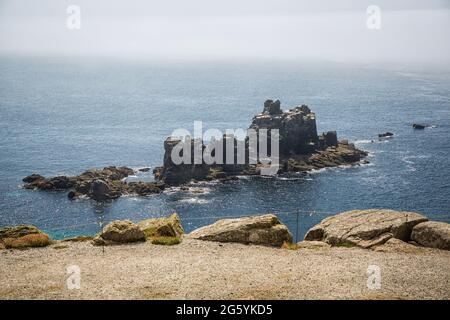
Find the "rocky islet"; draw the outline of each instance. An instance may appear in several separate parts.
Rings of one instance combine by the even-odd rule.
[[[236,179],[240,175],[260,175],[264,165],[259,158],[255,163],[251,163],[246,156],[246,163],[240,164],[236,161],[232,164],[207,164],[203,161],[199,164],[194,162],[188,163],[175,164],[171,157],[173,148],[182,140],[170,136],[164,142],[164,152],[163,166],[157,167],[153,170],[155,181],[149,182],[127,182],[126,178],[138,172],[146,172],[151,169],[147,167],[134,170],[128,167],[120,167],[112,166],[101,169],[94,169],[88,170],[77,176],[59,176],[48,178],[38,174],[34,173],[23,179],[25,189],[35,189],[47,191],[56,190],[69,190],[68,199],[86,197],[99,201],[112,200],[124,195],[133,195],[146,196],[161,193],[168,186],[176,186],[188,183],[192,181],[213,180],[227,181]],[[318,135],[315,114],[305,105],[298,106],[286,111],[282,111],[280,101],[267,100],[264,104],[263,111],[254,117],[249,128],[254,130],[259,135],[260,130],[271,130],[275,129],[279,131],[279,166],[276,173],[302,172],[329,167],[366,162],[363,158],[367,156],[367,152],[358,149],[346,140],[339,141],[335,131],[329,131]],[[236,152],[238,141],[234,136],[223,135],[224,141],[230,139]],[[245,150],[247,157],[250,151],[246,141]],[[200,142],[202,150],[207,147],[201,140]],[[192,151],[191,158],[195,156]],[[226,149],[223,156],[226,157]]]

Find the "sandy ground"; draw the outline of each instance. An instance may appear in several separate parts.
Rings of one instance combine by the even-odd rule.
[[[89,242],[79,243],[63,243],[65,247],[57,249],[61,244],[45,248],[22,250],[0,250],[0,299],[6,299],[381,299],[385,298],[402,299],[450,299],[450,252],[432,249],[421,249],[413,253],[389,252],[377,252],[356,248],[330,248],[290,250],[235,244],[222,244],[189,239],[185,239],[182,244],[170,247],[153,245],[148,243],[114,246],[104,248],[92,246]],[[370,290],[367,286],[367,269],[369,265],[379,265],[381,272],[381,289]],[[67,286],[67,266],[76,265],[80,267],[81,288],[69,290]]]

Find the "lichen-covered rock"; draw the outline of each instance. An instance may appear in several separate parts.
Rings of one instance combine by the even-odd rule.
[[[152,218],[141,221],[138,224],[139,228],[145,233],[146,238],[159,237],[180,237],[184,232],[181,223],[180,219],[177,213],[174,213],[168,217],[156,218]]]
[[[411,212],[406,212],[383,209],[371,209],[369,210],[357,210],[341,213],[327,218],[309,230],[305,236],[305,240],[314,240],[323,241],[333,245],[337,245],[350,244],[365,248],[369,248],[373,246],[382,244],[392,238],[395,238],[406,241],[410,239],[411,232],[414,226],[429,219],[417,213]]]
[[[103,228],[102,232],[96,236],[93,240],[93,245],[103,245],[125,243],[137,242],[141,241],[145,241],[145,235],[143,231],[135,224],[128,220],[118,221],[113,221]]]
[[[418,224],[413,228],[411,236],[411,240],[412,240],[421,245],[428,247],[450,250],[450,224],[448,223],[432,221],[429,221]]]
[[[49,236],[34,226],[28,225],[21,225],[17,226],[0,228],[0,243],[6,248],[15,248],[38,247],[43,247],[48,245],[52,242]]]
[[[275,215],[270,214],[254,216],[232,219],[226,219],[220,220],[211,225],[206,226],[195,230],[188,235],[191,238],[202,240],[222,242],[234,242],[248,244],[256,244],[274,246],[280,247],[285,242],[292,242],[292,236],[287,227],[279,221]]]

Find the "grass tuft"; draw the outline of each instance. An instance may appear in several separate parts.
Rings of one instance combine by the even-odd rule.
[[[37,234],[30,234],[23,236],[19,238],[7,238],[3,239],[3,241],[5,248],[10,249],[18,249],[30,247],[44,247],[50,244],[51,242],[48,236],[48,235],[41,233]]]
[[[90,236],[78,236],[76,237],[63,239],[62,241],[65,242],[77,242],[92,241],[94,237]]]
[[[151,238],[151,243],[157,245],[176,245],[181,243],[181,238],[179,237],[170,237],[163,236],[159,237],[155,237]]]
[[[293,250],[297,250],[298,248],[297,244],[288,242],[285,241],[282,245],[281,247],[282,249]]]
[[[69,246],[64,244],[58,244],[56,245],[55,245],[51,248],[58,250],[62,249],[66,249],[70,247]]]

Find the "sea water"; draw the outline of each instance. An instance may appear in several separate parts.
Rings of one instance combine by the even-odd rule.
[[[54,238],[95,234],[108,221],[123,219],[135,221],[178,213],[187,232],[225,217],[260,214],[269,212],[277,214],[299,240],[311,226],[327,216],[351,209],[387,208],[420,212],[433,219],[450,223],[450,72],[409,68],[346,65],[331,63],[302,63],[158,62],[72,58],[1,57],[0,65],[0,225],[33,224],[47,232]],[[283,109],[306,103],[315,112],[319,131],[337,130],[339,139],[348,139],[360,148],[368,151],[370,164],[321,170],[305,175],[293,175],[273,178],[247,177],[225,184],[214,182],[194,184],[188,192],[173,188],[160,195],[145,197],[123,197],[102,204],[89,199],[69,200],[66,191],[45,192],[21,189],[22,178],[32,173],[48,176],[78,174],[89,168],[99,168],[111,165],[123,165],[136,168],[162,165],[164,140],[174,129],[185,128],[192,131],[194,121],[202,121],[204,128],[228,129],[247,128],[253,116],[262,111],[264,100],[281,99]],[[128,178],[132,180],[152,180],[151,171]],[[392,139],[378,140],[377,134],[388,131],[395,133]],[[432,126],[422,130],[412,130],[412,123],[422,123]]]

